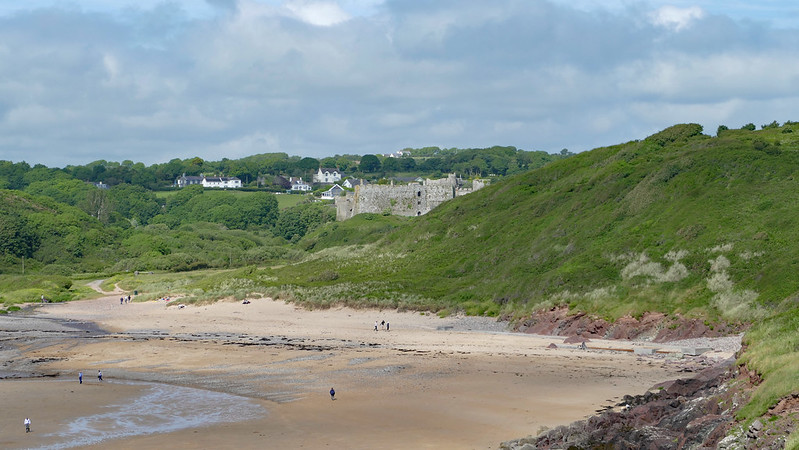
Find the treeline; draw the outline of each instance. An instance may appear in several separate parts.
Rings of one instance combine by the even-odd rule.
[[[89,184],[89,192],[77,183],[57,200],[46,195],[10,190],[0,190],[0,273],[39,273],[57,275],[68,275],[82,272],[152,270],[182,271],[203,268],[222,268],[263,264],[299,258],[302,253],[291,249],[288,240],[298,240],[301,236],[336,217],[329,205],[304,203],[280,212],[274,193],[252,192],[237,195],[231,192],[204,190],[198,186],[190,186],[163,201],[141,187],[123,184],[102,191]],[[86,211],[86,207],[93,207],[99,217]]]
[[[166,163],[147,166],[141,163],[96,161],[86,165],[55,168],[0,160],[0,273],[18,273],[24,270],[56,275],[106,270],[184,270],[266,263],[300,257],[290,246],[324,224],[335,220],[335,210],[329,205],[307,201],[282,209],[268,186],[275,175],[310,177],[320,166],[336,168],[346,174],[378,181],[399,173],[433,177],[453,172],[468,176],[503,176],[541,166],[553,160],[569,156],[568,151],[558,155],[520,150],[513,147],[493,147],[484,149],[450,149],[427,152],[430,156],[415,156],[413,150],[398,158],[381,155],[340,155],[321,159],[293,157],[280,153],[254,155],[237,160],[206,161],[200,158],[174,159]],[[183,175],[213,174],[237,176],[250,186],[249,192],[204,189],[197,185],[171,190],[174,179]]]
[[[564,149],[558,154],[551,154],[541,151],[524,151],[511,146],[506,147],[496,146],[490,148],[448,149],[441,149],[437,147],[428,147],[420,149],[403,149],[401,157],[385,157],[377,164],[373,162],[370,168],[375,172],[393,173],[398,172],[412,172],[416,171],[437,176],[447,173],[457,173],[469,177],[501,177],[524,172],[531,169],[540,167],[555,160],[564,158],[573,155],[569,151]]]
[[[207,161],[197,157],[186,159],[173,159],[168,162],[148,166],[128,160],[117,162],[98,160],[85,165],[70,165],[63,168],[50,168],[40,164],[31,166],[25,162],[0,161],[0,189],[11,189],[22,190],[35,183],[51,183],[56,180],[71,179],[114,186],[124,184],[138,186],[150,190],[162,190],[171,188],[180,175],[218,175],[238,177],[246,187],[272,189],[276,191],[285,189],[273,181],[275,176],[302,177],[308,180],[319,167],[334,168],[345,174],[358,178],[377,179],[400,173],[410,173],[420,176],[438,177],[447,173],[458,173],[468,177],[504,176],[522,172],[571,155],[566,149],[558,154],[551,154],[541,151],[526,151],[511,147],[496,146],[488,148],[460,149],[439,149],[435,147],[420,149],[406,149],[401,157],[397,158],[380,155],[338,155],[321,159],[293,156],[282,153],[259,154],[235,160],[224,158],[219,161]]]

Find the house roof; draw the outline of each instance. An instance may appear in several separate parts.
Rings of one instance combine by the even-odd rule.
[[[366,185],[370,184],[367,180],[363,179],[352,178],[348,178],[344,181],[349,182],[350,185],[354,186],[364,184],[362,185]]]
[[[344,191],[344,188],[337,184],[335,184],[332,186],[326,191],[324,192],[332,192],[337,190],[338,191]]]

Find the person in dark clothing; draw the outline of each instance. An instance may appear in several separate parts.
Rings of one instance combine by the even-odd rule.
[[[331,387],[330,391],[329,391],[331,399],[331,400],[335,400],[335,392],[334,388]]]

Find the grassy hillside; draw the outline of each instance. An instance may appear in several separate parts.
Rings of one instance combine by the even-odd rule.
[[[306,237],[300,244],[318,250],[317,257],[301,266],[273,271],[278,283],[312,288],[309,274],[329,269],[338,275],[332,284],[359,283],[378,279],[389,287],[364,294],[381,304],[400,294],[427,298],[434,307],[483,309],[490,313],[527,311],[533,308],[559,304],[613,318],[655,310],[726,321],[747,321],[766,316],[770,308],[799,290],[799,278],[793,276],[799,263],[796,222],[799,217],[792,204],[797,194],[796,172],[799,168],[799,135],[785,131],[796,125],[759,131],[730,130],[715,138],[699,134],[698,126],[680,125],[641,141],[592,150],[500,182],[468,196],[449,201],[424,217],[407,220],[408,226],[391,227],[388,218],[376,217],[330,225]],[[358,240],[329,239],[331,235],[359,235]],[[378,245],[364,244],[381,237]]]
[[[729,129],[716,138],[702,135],[699,125],[678,125],[645,139],[587,152],[499,182],[468,196],[449,201],[425,216],[408,220],[406,225],[393,226],[393,219],[378,216],[326,226],[300,242],[316,251],[315,257],[298,265],[260,271],[260,280],[299,300],[328,304],[332,298],[351,304],[390,307],[427,307],[440,310],[462,309],[474,314],[523,316],[538,308],[564,305],[611,319],[653,311],[726,322],[755,324],[745,339],[749,347],[742,360],[765,378],[749,405],[741,413],[743,418],[758,417],[779,398],[799,391],[799,302],[799,211],[795,207],[799,189],[799,126],[793,124],[756,131]],[[360,236],[343,244],[329,235]]]

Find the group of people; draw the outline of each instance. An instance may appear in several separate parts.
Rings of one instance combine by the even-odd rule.
[[[379,322],[375,321],[374,327],[374,331],[379,331],[378,328],[379,327],[384,330],[388,332],[390,328],[390,324],[384,320],[383,320]]]
[[[126,295],[128,296],[120,297],[120,304],[127,303],[128,303],[131,301],[131,297],[130,295]]]
[[[31,432],[31,419],[27,417],[26,417],[24,421],[24,425],[26,430],[26,433]],[[99,382],[103,382],[103,375],[101,370],[98,370],[98,375],[97,375]],[[83,384],[83,374],[81,370],[78,374],[79,384]]]
[[[101,382],[103,381],[103,375],[101,370],[98,370],[98,381]],[[79,384],[82,384],[83,378],[83,374],[81,370],[78,375],[79,380]]]

